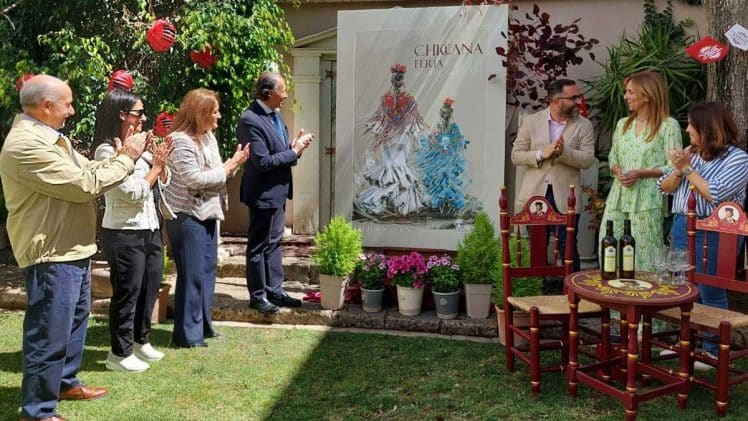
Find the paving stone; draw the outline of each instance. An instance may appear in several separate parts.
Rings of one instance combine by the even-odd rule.
[[[395,309],[388,309],[385,318],[384,329],[411,331],[426,332],[439,333],[440,325],[440,321],[436,316],[435,311],[427,311],[415,316],[405,316],[401,314]]]
[[[376,313],[370,313],[364,312],[360,305],[356,304],[347,304],[344,308],[334,314],[332,321],[332,325],[338,327],[352,327],[368,329],[384,329],[386,313],[384,310]]]
[[[457,317],[459,318],[448,320],[441,320],[440,333],[448,335],[478,336],[483,337],[494,337],[498,335],[497,325],[495,317],[490,317],[486,319],[469,319],[465,314]]]

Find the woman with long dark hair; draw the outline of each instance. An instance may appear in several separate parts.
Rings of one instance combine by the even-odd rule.
[[[732,201],[743,204],[746,197],[746,186],[748,182],[748,154],[737,146],[738,140],[738,130],[732,114],[721,104],[714,102],[694,105],[689,111],[687,132],[692,144],[684,150],[673,153],[671,157],[673,169],[658,179],[658,185],[662,193],[674,195],[672,210],[674,217],[670,234],[673,238],[673,248],[686,249],[686,223],[687,201],[690,185],[695,187],[696,210],[697,218],[707,218],[719,204],[726,201]],[[727,309],[728,305],[726,289],[700,284],[699,288],[701,304]],[[701,258],[696,258],[697,271],[712,275],[716,274],[717,254],[717,247],[709,247],[706,269]],[[713,357],[717,354],[716,343],[704,342],[703,349]],[[705,231],[696,231],[696,250],[702,250]],[[716,232],[709,232],[706,237],[707,244],[717,244],[718,237]]]
[[[109,312],[111,348],[106,360],[106,367],[111,370],[134,372],[141,372],[149,368],[147,361],[158,361],[165,355],[154,349],[149,340],[151,329],[151,316],[162,278],[163,266],[163,251],[160,227],[159,199],[161,195],[161,187],[168,185],[169,177],[166,161],[171,151],[171,139],[159,145],[153,146],[136,161],[134,172],[121,184],[105,194],[106,208],[102,223],[102,247],[110,268],[110,280],[113,292]],[[97,109],[94,133],[94,159],[102,160],[115,156],[118,152],[120,140],[142,131],[146,118],[143,104],[140,98],[128,91],[115,89],[107,94]]]

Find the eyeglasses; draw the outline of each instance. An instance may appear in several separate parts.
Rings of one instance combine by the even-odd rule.
[[[567,97],[557,97],[553,99],[569,99],[573,101],[580,101],[583,97],[583,95],[579,94],[577,95],[575,95]]]
[[[123,112],[125,112],[131,115],[139,117],[143,116],[145,113],[145,109],[133,109],[131,110],[123,110]]]

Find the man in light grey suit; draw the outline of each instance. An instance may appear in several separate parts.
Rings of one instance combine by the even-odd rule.
[[[514,165],[527,167],[520,189],[516,197],[515,210],[520,210],[530,197],[538,195],[546,197],[557,211],[566,213],[569,184],[573,184],[578,188],[582,169],[589,168],[594,162],[594,142],[593,127],[589,120],[579,115],[579,107],[581,95],[575,81],[567,79],[560,79],[551,83],[548,90],[549,107],[526,118],[519,131],[512,150],[511,157]],[[578,272],[580,266],[575,232],[573,269]],[[566,240],[565,230],[560,230],[559,251],[563,257]],[[576,204],[577,220],[577,227],[582,205],[578,199]]]

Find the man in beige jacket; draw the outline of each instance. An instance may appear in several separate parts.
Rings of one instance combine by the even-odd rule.
[[[512,150],[511,157],[514,165],[527,167],[515,203],[515,211],[519,211],[533,195],[545,196],[558,212],[566,213],[569,184],[575,185],[578,191],[581,170],[588,168],[595,162],[593,127],[589,120],[579,115],[579,107],[581,95],[574,81],[567,79],[560,79],[551,83],[548,90],[549,107],[526,118],[519,131]],[[566,240],[566,231],[561,229],[559,239],[559,251],[563,256]],[[580,266],[575,234],[573,271],[578,271]],[[578,226],[579,214],[582,208],[581,200],[577,200],[576,207]]]
[[[26,82],[19,93],[23,113],[17,115],[0,153],[0,173],[8,212],[7,229],[15,257],[20,267],[24,269],[27,305],[23,327],[23,376],[21,388],[22,402],[19,420],[63,420],[56,412],[57,400],[94,400],[107,395],[107,389],[85,386],[76,376],[81,363],[88,321],[91,282],[90,257],[95,253],[96,213],[94,198],[120,183],[133,169],[147,142],[145,134],[129,137],[114,157],[101,161],[91,162],[72,148],[70,140],[60,132],[68,118],[74,115],[72,91],[62,80],[50,76],[38,75]]]

